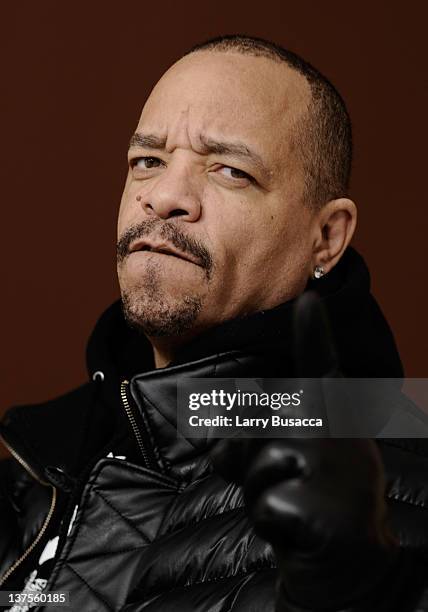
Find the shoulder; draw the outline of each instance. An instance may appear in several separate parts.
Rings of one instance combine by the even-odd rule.
[[[7,411],[0,425],[0,435],[7,448],[18,461],[12,463],[19,463],[27,468],[27,472],[33,472],[37,479],[44,480],[44,470],[46,466],[73,462],[87,430],[93,408],[97,400],[97,384],[89,382],[58,397],[39,404],[23,405],[14,406]],[[3,469],[10,472],[19,468],[10,467],[7,461]]]
[[[19,509],[19,504],[17,501],[21,496],[35,481],[31,477],[17,461],[12,458],[7,458],[0,461],[0,497],[5,504],[6,500],[11,508]]]

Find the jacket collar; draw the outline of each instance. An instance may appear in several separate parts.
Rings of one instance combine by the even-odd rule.
[[[196,378],[222,379],[227,378],[259,378],[288,376],[286,356],[284,352],[274,351],[268,354],[261,347],[253,350],[239,350],[220,353],[194,361],[171,366],[167,368],[152,371],[134,376],[129,384],[133,401],[140,413],[140,417],[150,432],[150,437],[158,452],[158,461],[163,469],[180,478],[190,477],[196,467],[194,460],[207,452],[215,440],[209,437],[210,427],[205,428],[205,436],[203,436],[203,427],[198,428],[199,438],[184,437],[178,426],[178,414],[177,395],[179,383],[185,379]]]

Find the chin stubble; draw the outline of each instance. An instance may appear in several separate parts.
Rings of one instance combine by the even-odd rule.
[[[184,296],[179,304],[172,306],[158,297],[159,296],[151,295],[145,288],[145,295],[143,299],[138,300],[135,295],[131,295],[124,291],[122,294],[122,301],[124,317],[130,327],[150,337],[171,337],[180,335],[192,328],[202,307],[202,302],[201,298],[194,296]]]
[[[197,295],[182,295],[179,300],[169,300],[160,283],[160,270],[153,262],[147,268],[138,286],[131,290],[121,286],[123,310],[124,316],[128,324],[133,328],[151,337],[163,337],[180,335],[192,328],[202,308],[202,298]],[[198,257],[209,282],[213,268],[213,263],[211,255],[203,245],[193,239],[189,238],[174,225],[158,220],[148,220],[136,226],[131,227],[123,234],[118,243],[117,250],[118,268],[122,266],[129,253],[129,246],[135,240],[150,234],[156,234],[171,241],[172,244],[184,252],[188,252]]]

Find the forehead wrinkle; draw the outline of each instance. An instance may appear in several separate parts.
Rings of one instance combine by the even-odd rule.
[[[262,175],[265,181],[269,181],[272,176],[272,172],[265,164],[262,158],[257,152],[250,149],[245,143],[237,141],[234,142],[222,141],[210,137],[203,133],[199,134],[194,146],[192,143],[189,130],[187,128],[186,136],[192,150],[201,155],[211,155],[209,154],[225,155],[240,159],[248,160],[254,164]],[[171,152],[180,145],[177,144],[168,147],[168,136],[161,137],[154,134],[147,134],[140,132],[135,132],[130,140],[129,148],[138,147]]]
[[[190,107],[188,104],[186,107],[180,110],[178,116],[173,118],[170,122],[169,128],[167,128],[167,134],[165,148],[168,153],[172,153],[177,148],[185,148],[188,144],[192,149],[189,133],[189,115]]]

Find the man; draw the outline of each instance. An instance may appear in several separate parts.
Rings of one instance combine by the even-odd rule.
[[[230,36],[199,45],[170,68],[155,87],[145,105],[129,150],[129,169],[118,219],[118,274],[123,304],[114,304],[99,320],[88,346],[88,367],[92,380],[75,391],[43,405],[13,408],[6,416],[0,433],[15,459],[2,464],[1,550],[2,589],[69,595],[72,610],[185,611],[428,610],[422,602],[424,531],[426,494],[414,475],[426,469],[427,446],[422,442],[390,441],[379,449],[369,440],[295,440],[220,442],[177,436],[176,389],[183,377],[262,377],[323,376],[334,370],[351,377],[402,377],[402,369],[390,331],[370,293],[368,272],[361,258],[348,247],[356,225],[356,206],[347,196],[351,159],[351,126],[342,98],[325,78],[295,55],[261,39]],[[330,318],[335,349],[324,331],[324,310]],[[316,289],[323,306],[306,289]],[[385,466],[389,507],[385,508]]]

